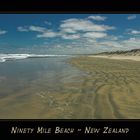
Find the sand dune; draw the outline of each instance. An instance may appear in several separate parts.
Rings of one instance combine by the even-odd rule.
[[[93,56],[95,55],[91,55],[88,57],[94,57],[103,58],[112,59],[125,60],[129,60],[140,61],[140,56],[129,56],[115,55],[111,56],[103,55],[97,55]]]
[[[104,58],[112,59],[125,60],[129,60],[140,61],[140,49],[133,49],[135,50],[121,51],[108,52],[104,52],[97,54],[93,55],[89,55],[89,57],[93,57]]]

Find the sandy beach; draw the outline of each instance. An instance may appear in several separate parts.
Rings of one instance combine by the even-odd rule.
[[[112,59],[108,58],[108,56],[96,56],[94,57],[88,57],[76,58],[71,61],[72,64],[76,66],[81,70],[87,72],[87,76],[84,78],[85,82],[83,85],[84,92],[83,93],[85,97],[83,97],[84,99],[88,98],[87,103],[91,110],[92,114],[91,118],[102,119],[139,119],[140,117],[140,93],[139,95],[140,87],[140,74],[139,76],[140,70],[140,62],[138,61],[132,61],[128,60],[128,57],[124,58],[123,56],[123,60],[118,58],[119,57],[115,57]]]
[[[18,62],[18,65],[23,65],[24,61],[24,71],[27,73],[23,73],[23,78],[21,74],[21,69],[17,69],[17,64],[17,62],[14,62],[5,63],[5,66],[4,72],[8,73],[8,71],[5,71],[10,64],[13,66],[14,64],[13,70],[7,77],[3,75],[0,78],[1,85],[0,86],[1,90],[0,107],[0,119],[11,119],[139,119],[140,117],[140,61],[110,59],[104,58],[83,56],[66,59],[65,61],[61,61],[57,59],[24,60],[23,62]],[[14,74],[14,66],[16,70],[15,77],[9,77]],[[36,67],[39,63],[41,68]],[[19,73],[19,81],[17,76],[15,80],[15,78]],[[28,72],[31,71],[32,75]],[[48,66],[50,69],[48,72]],[[34,74],[32,68],[34,68]],[[4,67],[2,64],[1,67]]]

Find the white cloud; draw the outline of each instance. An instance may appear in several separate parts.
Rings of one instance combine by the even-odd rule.
[[[69,40],[74,39],[79,39],[80,37],[80,35],[79,34],[67,35],[66,34],[62,35],[62,38],[65,39],[71,39]]]
[[[0,29],[0,35],[3,35],[7,33],[7,31],[5,30]]]
[[[118,40],[118,39],[120,36],[109,35],[105,38],[110,40],[112,41],[114,41]]]
[[[17,28],[19,30],[17,31],[24,32],[30,32],[28,31],[33,32],[41,33],[36,35],[38,36],[35,37],[40,38],[51,38],[59,36],[63,35],[62,34],[62,32],[55,32],[51,30],[48,30],[48,29],[44,27],[31,25],[32,26],[21,26]]]
[[[110,47],[115,48],[122,48],[123,47],[121,43],[116,41],[102,41],[104,42],[99,42],[99,45],[102,45],[104,48],[104,46],[109,47],[110,50]]]
[[[47,29],[43,27],[37,26],[29,26],[29,30],[32,31],[38,32],[42,32],[42,33],[46,31]]]
[[[100,44],[103,44],[111,47],[111,46],[119,50],[128,50],[140,48],[139,45],[140,47],[140,38],[137,38],[133,37],[135,38],[130,38],[125,40],[119,41],[120,40],[116,41],[110,41],[100,42]],[[109,51],[109,48],[108,49]]]
[[[30,26],[26,27],[28,26],[24,27],[21,26],[17,28],[19,30],[17,31],[26,32],[24,31],[29,32],[27,31],[37,32],[41,34],[37,34],[37,38],[51,38],[55,37],[59,35],[58,33],[54,32],[51,30],[47,30],[47,28],[39,26],[34,26],[32,25]]]
[[[107,17],[101,16],[89,16],[88,19],[90,19],[98,21],[103,21],[107,19]]]
[[[131,15],[126,18],[129,20],[131,20],[136,19],[136,15]]]
[[[140,34],[140,31],[136,30],[133,30],[132,29],[131,34],[135,35]]]
[[[73,29],[69,28],[62,28],[61,31],[63,33],[75,33],[77,32]]]
[[[18,29],[17,30],[21,32],[28,32],[30,30],[26,27],[20,26],[16,28]]]
[[[52,38],[58,36],[59,34],[55,32],[51,31],[48,31],[41,34],[39,34],[38,33],[37,38]]]
[[[139,45],[140,47],[140,38],[130,38],[125,40],[119,41],[120,40],[115,41],[105,40],[107,41],[98,42],[99,45],[103,45],[101,46],[104,47],[106,46],[106,48],[109,52],[110,51],[110,47],[114,50],[128,50],[140,48]]]
[[[129,28],[131,29],[126,29],[126,34],[132,35],[135,36],[140,35],[140,30],[133,29]]]
[[[80,38],[78,39],[73,39],[72,41],[56,42],[52,45],[52,44],[50,45],[47,41],[44,46],[43,48],[42,46],[42,50],[39,46],[38,48],[44,53],[45,53],[45,48],[47,48],[47,52],[46,50],[47,54],[49,50],[49,52],[64,54],[64,53],[79,54],[86,54],[91,53],[89,54],[96,53],[107,51],[125,50],[134,49],[139,47],[140,45],[140,38],[132,38],[125,40],[120,41],[120,40],[115,41],[108,39],[110,38],[101,39],[100,41],[95,39],[85,38]],[[70,36],[65,35],[66,39],[68,38],[69,40]]]
[[[42,33],[46,31],[47,29],[43,27],[38,26],[34,26],[32,25],[30,26],[21,26],[17,27],[17,30],[21,32],[26,32],[31,31],[38,32],[42,32]]]
[[[106,33],[98,32],[88,32],[84,34],[83,37],[90,38],[94,38],[92,39],[99,38],[103,38],[107,36],[107,34]]]
[[[136,38],[134,37],[132,38],[127,39],[129,40],[125,40],[122,42],[131,46],[132,45],[140,44],[140,38]]]
[[[88,31],[96,31],[101,32],[103,31],[112,30],[116,28],[112,26],[103,25],[95,24],[89,20],[84,19],[80,19],[72,18],[73,19],[69,19],[62,21],[62,25],[61,23],[60,28],[63,32],[63,30],[70,29],[76,32],[79,31],[87,32]]]
[[[19,30],[17,31],[26,32],[35,32],[37,33],[36,37],[39,38],[52,38],[59,37],[58,39],[72,40],[76,41],[80,40],[81,41],[77,43],[83,42],[81,45],[84,43],[84,47],[85,46],[87,47],[89,44],[86,43],[90,43],[90,46],[91,46],[95,45],[96,39],[100,38],[103,39],[110,39],[107,33],[108,30],[114,30],[115,28],[114,26],[110,26],[101,24],[93,23],[89,18],[95,19],[99,21],[104,20],[107,18],[105,17],[97,16],[91,17],[91,16],[87,18],[89,19],[83,19],[73,18],[65,20],[62,21],[55,31],[51,29],[47,29],[46,27],[38,26],[30,25],[32,26],[21,26],[17,28]],[[46,24],[48,24],[48,21],[46,21]],[[114,37],[109,36],[112,38]],[[115,37],[114,40],[116,39]],[[83,41],[84,39],[84,42]],[[96,45],[97,47],[97,44]]]
[[[105,46],[106,50],[106,51],[110,51],[111,48],[113,52],[114,49],[114,51],[117,50],[127,50],[136,49],[140,48],[139,45],[140,47],[140,38],[138,38],[132,37],[134,38],[130,38],[125,40],[119,41],[121,40],[113,41],[108,40],[97,42],[98,46],[100,46],[100,48],[104,48]]]

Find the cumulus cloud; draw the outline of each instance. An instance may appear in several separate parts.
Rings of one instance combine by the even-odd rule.
[[[119,36],[109,35],[105,38],[110,40],[112,41],[115,41],[119,39],[121,37]]]
[[[128,20],[132,20],[136,19],[136,15],[131,15],[127,17]]]
[[[116,41],[108,41],[110,40],[107,41],[99,42],[99,45],[101,45],[109,47],[108,49],[110,49],[110,47],[115,48],[122,48],[123,47],[121,43]]]
[[[95,22],[98,21],[104,21],[108,18],[107,17],[96,15],[92,15],[84,19],[78,18],[72,18],[61,21],[54,26],[46,26],[52,24],[48,21],[44,21],[44,26],[37,26],[33,25],[25,26],[21,26],[17,27],[17,30],[21,32],[34,32],[37,38],[43,38],[44,40],[45,42],[43,48],[42,46],[42,50],[43,54],[46,47],[48,52],[48,50],[56,52],[58,51],[63,53],[64,51],[68,53],[92,53],[102,51],[122,50],[138,48],[140,45],[140,30],[138,30],[133,27],[130,29],[126,30],[125,35],[122,36],[118,34],[120,32],[116,32],[114,35],[113,32],[108,32],[113,30],[117,28],[113,26],[108,24],[104,24],[101,22]],[[132,20],[136,18],[136,15],[131,15],[127,17],[128,20]],[[5,33],[8,31],[0,30],[0,35]],[[34,45],[32,49],[36,48],[36,50],[40,50],[40,46],[35,47]],[[47,39],[54,38],[51,42],[47,40],[44,39]]]
[[[40,51],[41,49],[43,53],[45,53],[44,50],[46,47],[47,49],[47,53],[50,52],[64,54],[64,53],[71,54],[80,54],[97,53],[107,51],[125,50],[133,49],[138,48],[139,45],[140,47],[140,38],[131,38],[124,40],[113,40],[115,41],[108,39],[98,40],[91,38],[82,38],[78,39],[72,39],[72,41],[68,41],[60,42],[58,43],[56,42],[55,41],[53,45],[48,44],[48,41],[47,44],[45,43],[44,47],[41,48],[39,45],[39,49]],[[69,38],[71,37],[66,35],[65,37],[67,38],[68,36]]]
[[[71,39],[69,40],[75,39],[79,39],[80,37],[80,35],[79,34],[67,35],[66,34],[62,35],[62,38],[65,39]]]
[[[0,29],[0,35],[3,35],[7,33],[7,31],[5,30]]]
[[[29,30],[31,31],[40,32],[44,33],[47,29],[43,27],[37,26],[29,26]]]
[[[17,30],[21,32],[26,32],[30,31],[39,32],[45,32],[47,29],[43,27],[38,26],[34,26],[32,25],[30,26],[21,26],[17,27]]]
[[[134,37],[132,38],[131,38],[124,40],[111,41],[109,40],[98,42],[99,45],[102,45],[102,47],[106,46],[106,48],[109,52],[112,47],[112,50],[128,50],[135,49],[139,48],[140,44],[140,38],[136,38]]]
[[[18,28],[17,26],[17,30],[21,32],[28,32],[29,31],[28,27],[23,26],[19,26]]]
[[[38,34],[37,37],[38,38],[52,38],[58,36],[59,34],[55,32],[51,31],[46,31],[48,32],[43,32],[42,34]]]
[[[123,40],[119,41],[121,40],[113,41],[108,40],[104,41],[98,42],[98,45],[102,45],[102,47],[105,47],[106,45],[106,50],[109,51],[111,50],[109,49],[116,50],[128,50],[135,49],[139,48],[140,44],[140,38],[137,38],[133,37],[135,38],[131,38],[124,40]]]
[[[72,18],[73,19],[69,19],[62,21],[62,24],[60,26],[61,30],[63,31],[67,29],[71,29],[71,30],[76,32],[79,31],[87,32],[88,31],[96,31],[100,32],[103,31],[112,30],[116,28],[112,26],[102,25],[96,24],[92,22],[89,20],[84,19],[80,19]]]
[[[140,44],[140,38],[136,38],[134,37],[132,38],[127,39],[129,40],[124,40],[123,43],[130,45]]]
[[[61,32],[64,33],[76,33],[76,31],[74,29],[70,28],[61,28]]]
[[[72,40],[73,39],[88,38],[90,39],[103,38],[107,36],[107,33],[105,33],[109,30],[114,30],[115,28],[114,26],[110,26],[101,24],[96,24],[89,20],[91,18],[99,21],[107,19],[105,18],[107,17],[99,16],[89,16],[89,17],[85,19],[73,18],[68,19],[61,21],[60,25],[59,25],[55,31],[52,29],[48,29],[45,27],[31,25],[29,26],[21,26],[17,27],[17,30],[21,32],[29,32],[29,31],[33,32],[37,32],[38,34],[35,36],[38,38],[51,38],[58,37],[62,39]],[[47,24],[49,24],[49,22],[47,21],[44,22]]]
[[[92,39],[99,38],[103,38],[107,36],[107,34],[102,32],[88,32],[84,34],[83,37],[90,38],[94,38]]]
[[[87,19],[70,18],[70,19],[63,20],[61,23],[59,28],[63,39],[80,39],[78,38],[84,39],[82,38],[92,39],[103,38],[107,37],[107,35],[106,31],[110,30],[114,30],[115,28],[116,27],[112,26],[96,24],[91,21]],[[97,18],[101,20],[101,16],[100,16],[95,17]]]
[[[65,49],[67,51],[69,49],[73,50],[73,53],[77,53],[80,52],[87,53],[85,52],[91,53],[92,50],[103,50],[106,48],[115,48],[112,46],[117,46],[117,42],[115,45],[115,40],[117,40],[117,37],[115,36],[108,35],[107,31],[117,29],[113,26],[111,26],[102,24],[98,24],[93,22],[94,20],[99,21],[103,21],[107,18],[106,17],[100,16],[89,16],[88,18],[82,19],[76,18],[72,18],[61,21],[59,25],[55,30],[51,29],[47,29],[47,27],[37,26],[32,25],[28,26],[19,26],[17,29],[18,31],[23,32],[36,32],[36,37],[39,38],[46,38],[44,39],[51,38],[55,38],[52,46],[57,46],[57,47],[48,47],[55,50],[61,49],[61,51]],[[61,43],[60,39],[67,40],[71,40],[73,41],[63,41],[63,44],[59,45],[59,48],[57,45]],[[44,22],[48,25],[49,25],[49,22],[48,21]],[[58,41],[55,42],[58,38],[59,41],[57,42]],[[109,40],[105,42],[105,41],[102,40]],[[69,43],[67,44],[65,44],[65,42]],[[100,42],[98,42],[99,40],[100,38]]]
[[[107,17],[101,16],[92,16],[94,15],[88,17],[88,19],[90,19],[98,21],[103,21],[107,19]]]
[[[140,31],[138,30],[131,30],[130,34],[131,34],[135,35],[140,34]]]
[[[19,30],[17,31],[24,32],[29,32],[30,31],[39,33],[41,34],[37,34],[37,38],[51,38],[55,37],[59,35],[58,33],[54,32],[51,30],[47,30],[47,28],[39,26],[34,26],[33,25],[29,26],[28,27],[26,26],[21,27],[23,26],[21,26],[17,28]]]
[[[140,34],[140,30],[129,28],[128,30],[127,28],[125,34],[130,35],[131,35],[132,38],[132,36],[135,37],[137,36],[137,38]]]

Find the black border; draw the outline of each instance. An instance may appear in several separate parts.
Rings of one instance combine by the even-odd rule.
[[[12,139],[27,138],[40,138],[38,139],[45,138],[78,138],[91,139],[103,137],[101,138],[110,138],[114,137],[119,138],[123,138],[125,139],[129,137],[132,138],[139,137],[139,135],[140,119],[106,119],[94,119],[90,120],[85,119],[67,120],[57,119],[59,120],[37,119],[0,119],[0,138],[8,138]],[[0,14],[12,14],[21,14],[38,13],[42,14],[47,13],[51,14],[56,13],[81,13],[79,14],[86,13],[106,13],[121,14],[128,13],[132,14],[136,13],[140,13],[140,2],[137,0],[82,0],[29,0],[6,0],[4,1],[0,1]],[[107,126],[118,128],[127,127],[130,129],[130,133],[126,134],[109,134],[105,135],[101,133],[97,134],[84,134],[83,131],[79,133],[69,134],[61,134],[55,135],[54,133],[48,134],[23,134],[11,134],[10,131],[12,126],[27,127],[31,127],[35,128],[39,126],[45,126],[43,127],[50,126],[54,130],[56,126],[67,127],[74,127],[75,129],[82,128],[82,131],[86,126],[97,127],[102,127],[100,128]]]
[[[38,120],[30,119],[24,119],[20,120],[16,119],[8,120],[3,119],[5,120],[0,120],[0,137],[5,138],[19,139],[20,138],[66,138],[78,138],[83,139],[100,138],[123,138],[125,139],[129,137],[130,138],[138,138],[139,136],[139,129],[140,123],[139,119],[132,120],[128,119],[119,119],[121,120],[115,119],[117,120],[113,119],[94,119],[96,120],[90,119],[82,119],[76,120],[78,119],[67,120],[69,119],[64,120],[60,119],[61,120],[51,119],[46,120],[42,119],[36,119]],[[25,128],[34,128],[34,129],[33,133],[27,133],[23,134],[19,133],[13,134],[15,133],[11,133],[12,127]],[[117,131],[121,128],[128,128],[128,133],[103,133],[104,131],[104,127],[108,127],[112,129],[117,129]],[[56,127],[67,128],[74,128],[74,132],[72,134],[64,133],[55,133]],[[98,128],[100,129],[99,133],[85,133],[85,128],[87,127]],[[38,128],[38,127],[51,128],[51,133],[36,133]],[[81,131],[78,131],[78,129],[81,129]]]
[[[0,12],[5,13],[24,13],[31,12],[29,13],[40,12],[38,13],[47,12],[53,12],[51,13],[58,12],[56,13],[70,12],[74,13],[81,12],[85,12],[83,13],[89,12],[93,12],[100,13],[105,12],[103,13],[114,12],[124,12],[132,12],[130,13],[139,12],[140,10],[140,4],[139,0],[2,0],[4,1],[0,1]]]

